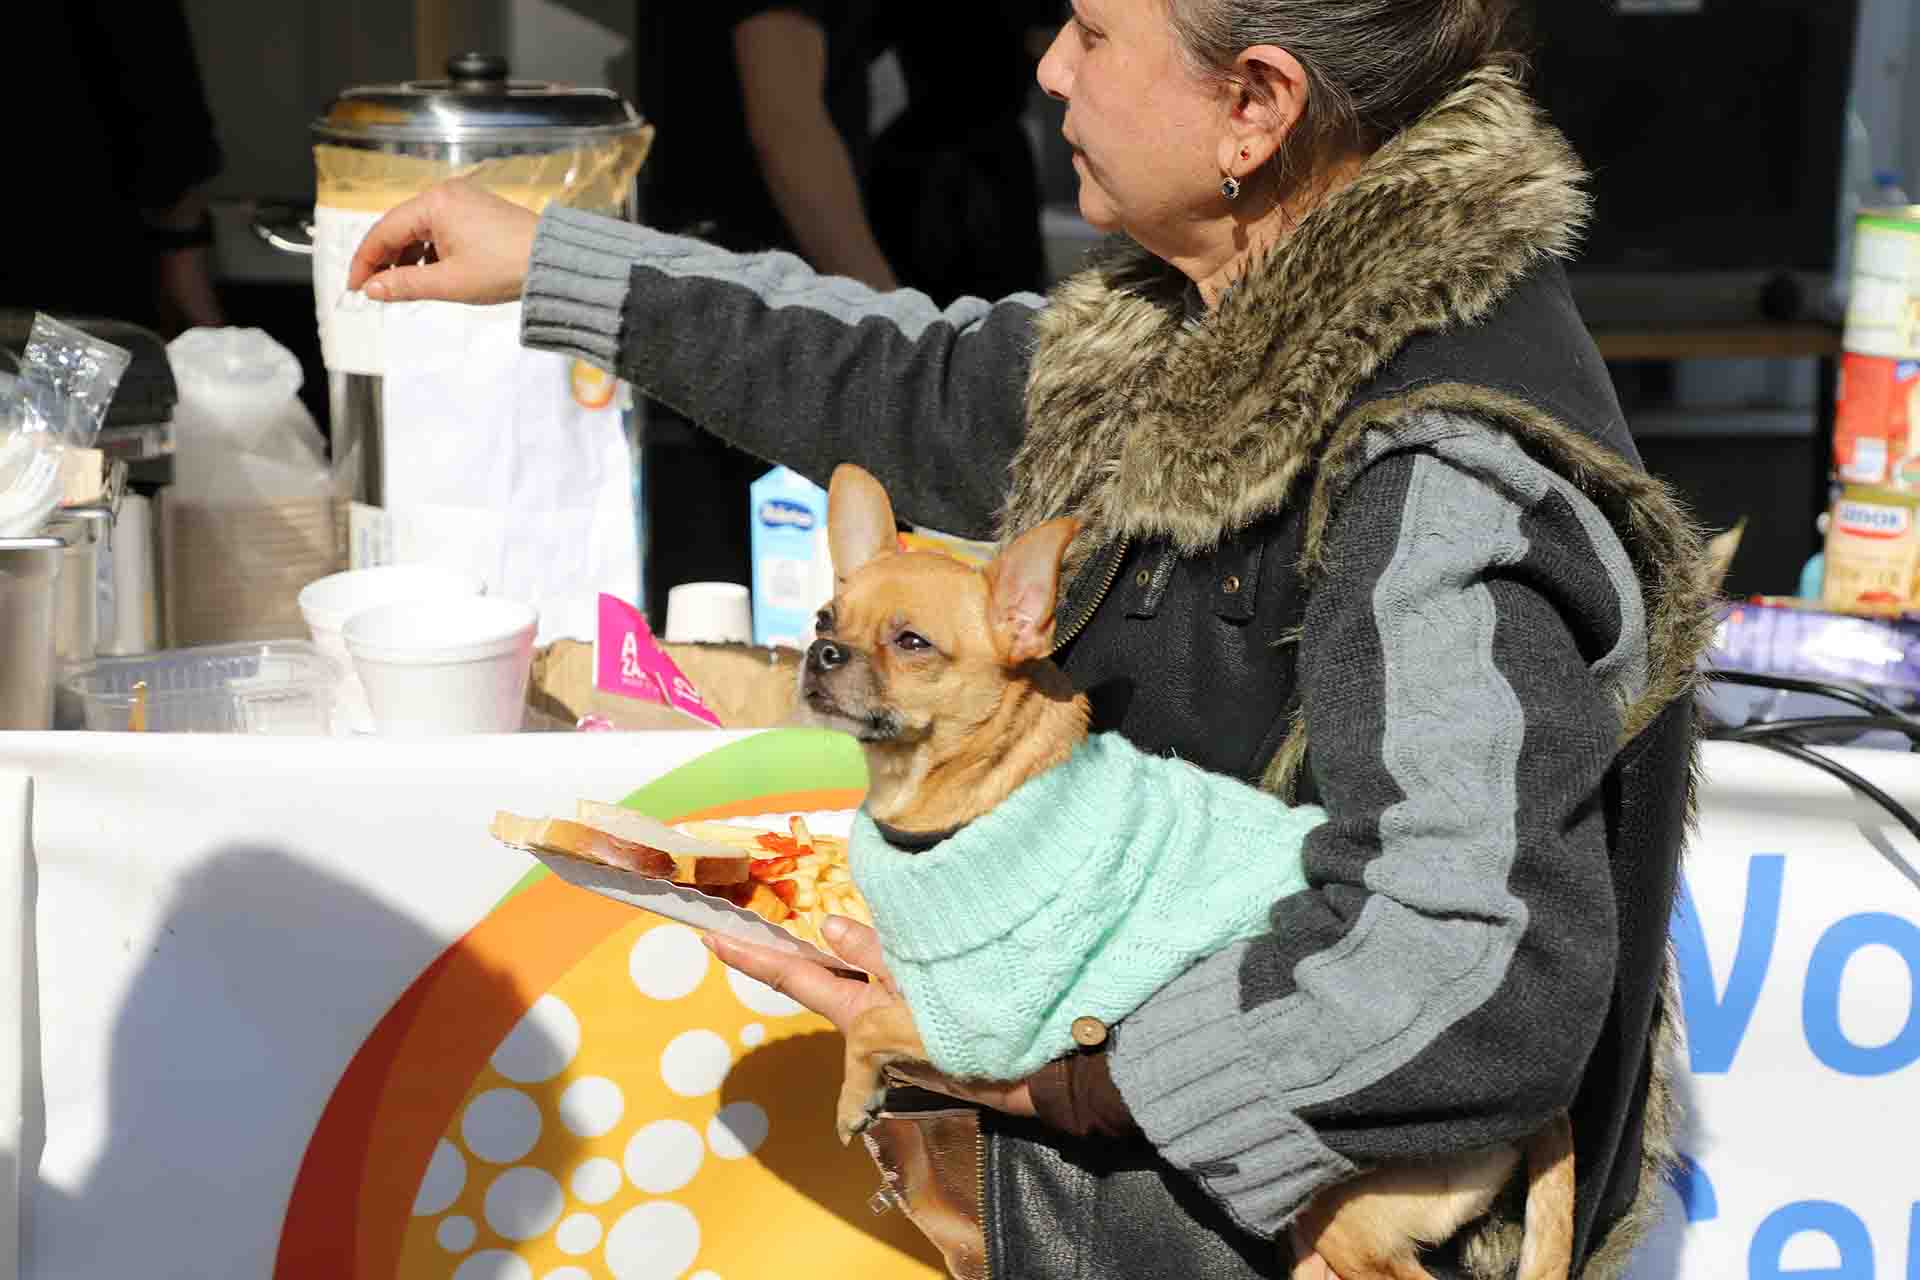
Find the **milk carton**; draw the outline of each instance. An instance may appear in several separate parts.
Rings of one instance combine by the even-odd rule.
[[[753,634],[755,644],[805,649],[813,639],[815,614],[833,597],[833,577],[827,530],[827,491],[782,465],[768,472],[750,486]]]

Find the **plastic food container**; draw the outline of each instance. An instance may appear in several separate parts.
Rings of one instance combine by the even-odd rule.
[[[517,732],[523,725],[538,613],[531,605],[496,598],[476,597],[402,603],[358,613],[345,627],[345,641],[369,703],[378,732],[387,735],[433,735]]]
[[[153,732],[329,735],[339,671],[314,645],[296,640],[232,644],[166,651],[133,657],[100,659],[63,677],[62,686],[81,706],[85,729],[125,731],[136,699],[135,684],[145,682],[146,729]]]
[[[374,733],[374,719],[345,643],[344,629],[354,616],[373,608],[409,601],[474,597],[484,594],[485,584],[479,577],[430,565],[389,565],[341,572],[316,580],[301,590],[297,603],[316,646],[341,668],[342,684],[338,692],[339,708],[347,729],[361,733]]]

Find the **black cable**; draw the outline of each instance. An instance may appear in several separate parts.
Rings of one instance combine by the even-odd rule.
[[[1858,716],[1813,716],[1721,727],[1707,735],[1714,740],[1742,742],[1785,755],[1828,774],[1880,807],[1916,839],[1920,841],[1920,820],[1905,806],[1855,770],[1810,748],[1797,737],[1804,733],[1845,729],[1894,731],[1906,734],[1915,751],[1920,751],[1920,721],[1871,694],[1848,686],[1778,675],[1716,670],[1710,678],[1726,683],[1817,695],[1860,707],[1869,714]],[[1920,888],[1920,872],[1894,849],[1875,841],[1875,848],[1906,878]]]
[[[1920,749],[1920,720],[1904,716],[1862,715],[1837,715],[1754,722],[1715,730],[1710,736],[1718,740],[1748,742],[1790,737],[1799,733],[1833,730],[1855,730],[1861,733],[1876,731],[1898,732],[1907,736],[1916,749]]]
[[[1856,705],[1874,715],[1899,716],[1903,714],[1898,708],[1866,692],[1846,685],[1775,675],[1726,670],[1713,670],[1708,676],[1714,682],[1813,694]]]
[[[1878,804],[1899,822],[1915,839],[1920,839],[1920,823],[1908,809],[1854,770],[1800,744],[1786,741],[1757,740],[1753,744],[1791,757],[1829,774]],[[1876,845],[1876,849],[1905,877],[1920,888],[1920,873],[1895,851]]]

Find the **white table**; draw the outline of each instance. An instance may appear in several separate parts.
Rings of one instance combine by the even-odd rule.
[[[738,735],[687,733],[541,735],[428,743],[74,734],[0,734],[0,1024],[19,1031],[0,1043],[0,1119],[24,1118],[0,1143],[0,1260],[30,1243],[21,1272],[35,1280],[273,1274],[281,1217],[316,1119],[367,1034],[421,972],[503,898],[529,864],[484,834],[493,809],[564,814],[578,796],[612,798]],[[1875,846],[1920,863],[1920,846],[1825,775],[1754,748],[1711,745],[1700,832],[1685,868],[1693,912],[1676,932],[1691,1027],[1691,1224],[1677,1211],[1637,1266],[1637,1276],[1770,1276],[1825,1265],[1859,1277],[1920,1275],[1920,1195],[1910,1151],[1920,1120],[1920,892]],[[1920,760],[1883,752],[1835,753],[1908,804],[1920,809]],[[894,1274],[932,1274],[903,1257]],[[781,1258],[763,1274],[799,1275]]]

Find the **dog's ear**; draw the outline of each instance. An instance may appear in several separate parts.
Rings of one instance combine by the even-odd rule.
[[[1010,666],[1049,655],[1053,646],[1055,608],[1061,562],[1079,527],[1073,518],[1060,518],[1041,524],[1021,535],[985,570],[990,586],[989,619],[1006,664]]]
[[[830,482],[828,511],[829,539],[836,584],[843,585],[849,576],[875,556],[898,549],[896,524],[891,504],[882,485],[869,472],[848,462],[837,467]]]

